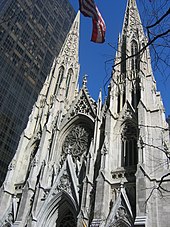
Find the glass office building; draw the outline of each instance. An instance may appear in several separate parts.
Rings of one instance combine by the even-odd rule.
[[[58,54],[71,25],[75,17],[75,12],[68,0],[2,0],[0,3],[0,185],[1,185],[5,177],[8,166],[16,150],[20,136],[27,123],[28,117],[40,91],[47,75],[49,74],[54,57]]]

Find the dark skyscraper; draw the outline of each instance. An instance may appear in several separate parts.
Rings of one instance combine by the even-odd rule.
[[[54,57],[57,56],[73,21],[75,16],[75,12],[68,0],[2,0],[0,4],[0,186],[5,177],[8,165],[14,154],[21,134],[27,123],[28,117],[46,78],[49,73]]]

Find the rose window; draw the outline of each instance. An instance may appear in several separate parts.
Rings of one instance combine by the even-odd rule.
[[[69,153],[74,157],[76,158],[81,156],[83,153],[87,153],[87,152],[89,148],[89,135],[90,135],[88,131],[85,127],[78,125],[76,127],[75,125],[66,137],[62,148],[62,149],[65,154]]]

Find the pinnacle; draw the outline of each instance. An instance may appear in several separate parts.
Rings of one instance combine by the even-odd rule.
[[[143,30],[143,29],[139,13],[136,2],[136,0],[128,0],[127,3],[126,11],[124,19],[122,34],[127,34],[128,31],[132,32],[136,34],[139,32],[140,32],[140,36],[143,35],[144,35]]]
[[[86,87],[87,83],[87,79],[88,75],[86,73],[83,77],[83,79],[82,86],[85,87]]]

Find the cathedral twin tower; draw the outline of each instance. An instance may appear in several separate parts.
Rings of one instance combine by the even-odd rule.
[[[86,85],[86,77],[84,77],[82,88],[78,90],[79,65],[78,61],[79,29],[80,14],[78,13],[58,57],[54,61],[50,74],[47,78],[32,111],[26,128],[22,133],[16,154],[10,164],[6,178],[0,190],[0,226],[39,227],[90,227],[168,227],[170,222],[170,200],[168,196],[168,190],[169,184],[167,178],[162,183],[160,179],[170,171],[166,153],[169,146],[169,136],[168,127],[165,119],[164,110],[160,95],[156,88],[156,84],[151,67],[149,48],[139,51],[146,46],[147,40],[144,34],[135,0],[128,0],[124,21],[122,33],[119,40],[115,61],[116,66],[113,71],[107,101],[102,105],[101,91],[97,103],[90,97]],[[156,189],[161,184],[162,191]],[[130,53],[133,57],[127,58]]]

